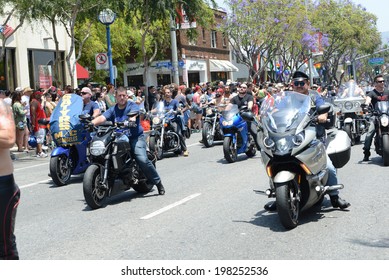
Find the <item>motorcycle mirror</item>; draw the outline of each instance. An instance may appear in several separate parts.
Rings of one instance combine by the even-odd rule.
[[[252,112],[243,112],[242,114],[241,112],[241,117],[246,121],[252,121],[254,120],[254,116]]]
[[[329,104],[325,104],[323,105],[322,105],[317,108],[317,112],[319,115],[327,113],[330,111],[331,107]]]

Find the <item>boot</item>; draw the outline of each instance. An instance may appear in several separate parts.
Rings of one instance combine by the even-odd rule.
[[[344,209],[348,208],[351,204],[346,201],[342,199],[337,195],[332,195],[334,196],[330,196],[331,203],[334,208],[337,208]]]
[[[265,210],[270,211],[276,211],[277,209],[276,205],[276,201],[272,201],[272,202],[267,203],[264,207]]]
[[[159,195],[163,195],[165,194],[165,190],[163,186],[161,181],[156,185],[158,190]]]
[[[369,161],[369,158],[371,154],[369,150],[364,150],[364,156],[363,161]]]

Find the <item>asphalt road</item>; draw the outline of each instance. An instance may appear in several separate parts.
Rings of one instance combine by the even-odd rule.
[[[61,187],[54,186],[48,175],[49,158],[44,159],[27,157],[14,161],[16,181],[21,188],[21,201],[18,211],[15,231],[20,258],[26,260],[232,260],[387,260],[389,256],[389,221],[387,214],[389,203],[388,189],[389,167],[382,166],[381,158],[372,153],[372,162],[360,163],[363,156],[361,144],[352,147],[352,154],[349,163],[338,172],[339,181],[345,185],[345,189],[341,190],[341,196],[352,204],[350,208],[344,211],[332,208],[328,199],[324,200],[321,210],[302,213],[299,226],[295,229],[288,231],[283,228],[276,213],[266,212],[262,206],[271,200],[265,196],[257,194],[252,190],[267,190],[268,182],[259,154],[249,160],[244,154],[239,157],[239,162],[229,164],[224,160],[221,144],[206,149],[198,141],[201,135],[195,134],[187,141],[190,157],[170,156],[157,162],[157,169],[161,176],[166,189],[166,196],[158,196],[156,189],[146,195],[140,195],[131,190],[110,199],[108,205],[102,209],[92,210],[85,204],[82,189],[82,176],[75,176],[69,185]]]

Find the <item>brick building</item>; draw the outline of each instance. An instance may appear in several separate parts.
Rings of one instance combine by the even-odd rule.
[[[225,82],[231,78],[231,72],[239,70],[230,61],[230,51],[228,39],[222,32],[216,30],[216,26],[221,23],[226,15],[224,11],[214,10],[215,26],[208,29],[198,26],[196,27],[198,35],[195,40],[189,40],[184,29],[177,30],[177,45],[179,65],[179,75],[180,83],[184,83],[191,86],[204,82],[222,80]],[[172,66],[170,55],[166,60],[153,62],[150,68],[148,80],[150,85],[164,85],[172,82]],[[124,86],[137,86],[143,83],[143,68],[142,64],[136,63],[127,64],[127,70],[124,74]]]

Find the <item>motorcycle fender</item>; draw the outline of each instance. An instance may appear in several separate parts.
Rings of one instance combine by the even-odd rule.
[[[51,153],[51,157],[57,157],[55,156],[63,155],[63,154],[67,156],[68,157],[69,157],[70,149],[62,147],[56,147]]]
[[[345,124],[350,123],[354,122],[352,121],[354,120],[350,117],[347,117],[344,121]]]
[[[294,179],[296,174],[289,171],[282,171],[278,173],[277,173],[274,178],[273,181],[275,183],[285,183],[293,180]]]

